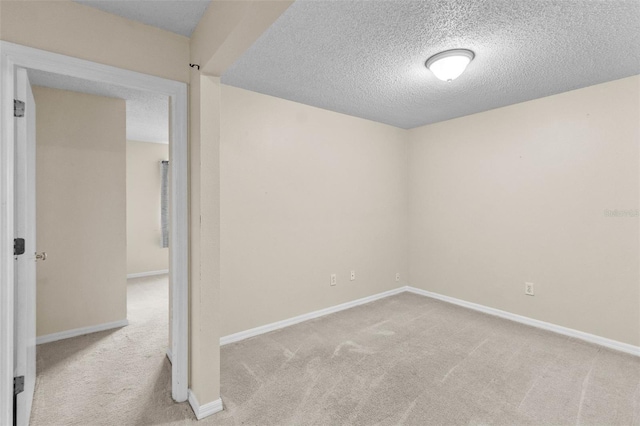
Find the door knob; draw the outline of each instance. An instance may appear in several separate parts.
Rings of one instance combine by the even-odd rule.
[[[41,253],[36,253],[35,256],[37,262],[39,260],[46,261],[47,257],[46,251]]]

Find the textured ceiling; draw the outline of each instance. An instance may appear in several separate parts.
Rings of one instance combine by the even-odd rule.
[[[543,0],[463,1],[313,1],[297,0],[223,76],[222,83],[405,128],[410,128],[550,95],[640,73],[640,1]],[[476,56],[462,76],[453,82],[441,82],[424,67],[425,60],[437,52],[454,48],[472,49]]]
[[[168,135],[169,121],[168,104],[169,100],[167,96],[148,92],[133,90],[117,86],[90,81],[41,71],[28,70],[31,85],[41,86],[121,99],[126,100],[126,131],[127,139],[140,141],[160,143],[168,143]]]
[[[106,12],[189,37],[192,33],[211,1],[212,0],[74,0],[75,2],[99,9]]]

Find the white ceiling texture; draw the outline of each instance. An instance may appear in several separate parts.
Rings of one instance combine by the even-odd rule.
[[[640,1],[538,0],[371,1],[319,1],[297,0],[223,76],[222,83],[404,128],[411,128],[634,75],[640,73]],[[452,82],[441,82],[423,65],[432,54],[454,48],[472,49],[476,56],[462,76]]]
[[[212,0],[74,0],[75,2],[99,9],[106,12],[189,37],[192,33],[211,1]]]

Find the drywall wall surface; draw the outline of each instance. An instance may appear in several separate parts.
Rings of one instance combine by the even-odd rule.
[[[0,4],[0,39],[23,45],[117,67],[184,82],[189,82],[189,38],[130,20],[67,0],[52,1],[2,0]]]
[[[635,345],[640,345],[639,205],[640,77],[635,76],[557,95],[410,130],[409,170],[410,204],[410,284],[416,287]],[[534,283],[534,296],[525,296],[525,282]]]
[[[127,165],[126,170],[127,205],[127,274],[133,274],[157,271],[169,270],[168,248],[162,248],[161,205],[161,162],[169,159],[168,144],[153,143],[128,140],[126,146]]]
[[[404,279],[407,273],[407,147],[405,130],[228,86],[222,84],[220,197],[221,215],[221,316],[223,336],[399,287],[394,275],[399,272]],[[330,274],[337,274],[337,286],[330,286]],[[357,272],[355,281],[350,280],[350,270]]]
[[[37,332],[38,336],[126,319],[126,164],[125,101],[55,89],[33,87],[36,105],[37,171],[37,248],[48,253],[47,261],[37,263]]]
[[[219,77],[264,33],[294,1],[288,0],[260,0],[258,1],[215,1],[211,3],[205,12],[193,33],[190,41],[191,57],[192,62],[200,65],[202,71],[210,75]]]
[[[191,271],[190,278],[190,388],[201,405],[216,401],[220,398],[220,288],[220,96],[219,78],[200,74],[194,70],[191,86],[190,108],[191,118],[190,173],[191,215],[190,264]]]
[[[200,66],[191,68],[190,79],[190,288],[190,389],[202,406],[218,400],[220,396],[220,353],[219,346],[220,328],[220,133],[220,84],[219,77],[230,64],[234,62],[289,5],[290,1],[246,1],[240,2],[216,1],[210,5],[193,33],[189,45],[191,62]]]

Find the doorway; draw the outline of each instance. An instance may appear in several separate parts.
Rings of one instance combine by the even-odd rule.
[[[180,402],[187,399],[188,286],[187,151],[187,105],[186,84],[39,50],[6,42],[0,42],[0,56],[2,71],[1,94],[2,116],[1,152],[2,172],[0,179],[0,190],[2,206],[0,257],[0,309],[1,313],[0,338],[0,424],[11,424],[13,420],[14,368],[23,356],[14,343],[17,334],[24,333],[23,341],[34,339],[16,319],[22,310],[34,312],[35,306],[17,306],[14,283],[32,279],[20,272],[15,266],[14,252],[15,222],[14,208],[21,195],[16,187],[14,175],[16,168],[14,163],[16,136],[14,113],[15,84],[20,69],[40,71],[78,78],[101,84],[109,84],[168,96],[170,100],[170,162],[169,177],[170,200],[169,207],[171,248],[170,261],[172,330],[171,350],[172,356],[171,383],[173,399]],[[36,247],[26,247],[25,252],[35,254]],[[29,413],[24,413],[19,424],[23,424]],[[23,391],[18,398],[30,398]]]

